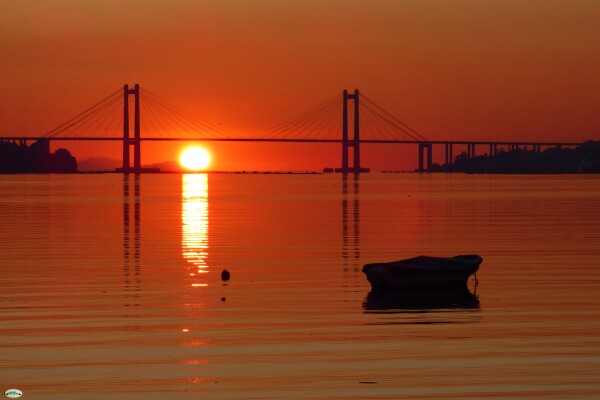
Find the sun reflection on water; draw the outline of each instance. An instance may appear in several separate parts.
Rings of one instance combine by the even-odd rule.
[[[206,174],[182,174],[182,248],[183,256],[189,263],[193,264],[197,273],[206,273],[208,268],[206,260],[208,255],[208,180]],[[195,283],[191,286],[206,286],[205,284]],[[190,276],[195,276],[191,272]]]

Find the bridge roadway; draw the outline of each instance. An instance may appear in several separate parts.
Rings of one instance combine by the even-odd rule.
[[[578,146],[583,142],[561,142],[553,141],[549,142],[539,141],[477,141],[455,140],[431,140],[425,141],[403,140],[367,139],[360,139],[360,143],[378,143],[383,144],[387,143],[408,144],[424,144],[428,143],[432,144],[473,145],[492,145],[507,146],[511,145],[524,146],[530,146],[537,145],[549,147],[564,146]],[[342,143],[343,139],[313,139],[291,138],[220,138],[192,137],[188,138],[178,137],[141,137],[140,141],[190,141],[208,142],[212,141],[217,142],[273,142],[296,143]],[[123,137],[46,137],[42,136],[34,137],[14,136],[10,137],[6,136],[1,136],[0,140],[30,141],[33,140],[46,139],[54,141],[123,141]]]

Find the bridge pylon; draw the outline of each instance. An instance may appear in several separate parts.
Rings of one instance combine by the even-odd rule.
[[[118,171],[125,173],[133,172],[137,174],[142,172],[141,163],[140,117],[139,96],[139,84],[136,83],[133,89],[130,89],[127,84],[124,85],[123,94],[124,113],[123,124],[123,161],[122,168],[118,169]],[[130,139],[129,104],[129,95],[134,95],[134,137]],[[130,146],[134,146],[134,160],[133,171],[130,164]]]
[[[343,91],[342,136],[342,167],[334,169],[337,172],[347,173],[351,172],[356,173],[365,172],[369,172],[368,168],[361,167],[360,162],[360,130],[359,107],[359,90],[356,88],[353,94],[349,94],[347,90]],[[349,140],[348,129],[348,100],[353,100],[354,104],[354,129],[353,138]],[[353,147],[354,152],[353,157],[353,166],[349,167],[349,147]]]

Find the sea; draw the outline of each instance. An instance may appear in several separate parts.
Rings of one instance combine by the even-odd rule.
[[[0,175],[0,390],[19,389],[25,399],[251,399],[589,399],[600,398],[600,175],[495,175],[376,173],[344,176],[340,174],[207,174],[45,174]],[[361,268],[366,263],[391,261],[420,255],[450,256],[477,253],[484,261],[462,296],[405,296],[373,292]],[[231,273],[228,282],[221,279],[223,269]]]

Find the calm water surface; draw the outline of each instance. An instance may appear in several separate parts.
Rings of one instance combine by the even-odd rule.
[[[598,398],[600,392],[600,176],[499,176],[368,174],[343,180],[341,175],[145,175],[141,176],[101,175],[0,175],[0,317],[0,389],[19,388],[27,399],[378,399],[513,398]],[[471,280],[471,298],[412,302],[373,295],[361,269],[363,263],[398,259],[423,254],[445,256],[475,252],[484,258],[477,288]],[[219,273],[225,268],[231,271],[232,281],[222,284]]]

